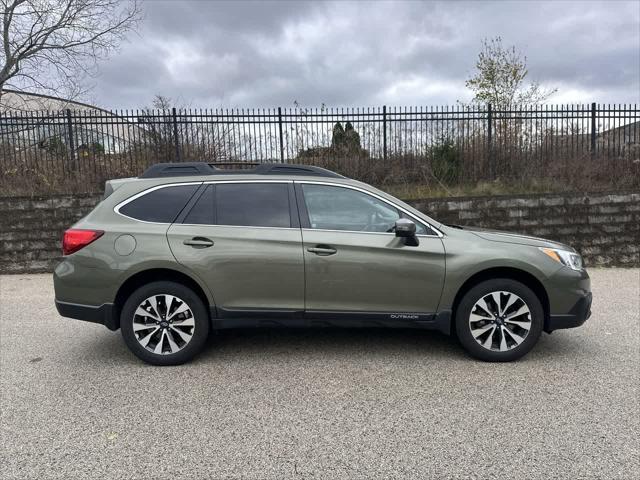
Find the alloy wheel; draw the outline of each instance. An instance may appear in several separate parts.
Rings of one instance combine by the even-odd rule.
[[[531,312],[525,301],[514,293],[506,291],[494,291],[482,296],[472,307],[469,319],[469,325],[471,333],[476,342],[487,350],[504,352],[516,348],[524,341],[532,327]]]
[[[193,338],[195,327],[195,320],[192,310],[186,302],[178,297],[167,294],[158,294],[147,298],[137,307],[133,317],[133,332],[138,342],[147,350],[153,353],[164,355],[176,353],[184,348]]]

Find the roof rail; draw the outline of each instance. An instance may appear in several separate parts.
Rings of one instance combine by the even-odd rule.
[[[184,176],[209,175],[214,173],[214,169],[209,164],[202,162],[185,162],[183,163],[161,163],[155,164],[147,168],[138,178],[156,178],[165,177]]]
[[[264,175],[287,175],[314,176],[334,178],[346,178],[329,170],[319,167],[307,165],[272,163],[226,162],[222,162],[218,164],[201,162],[181,162],[179,163],[159,163],[151,166],[144,171],[138,178],[154,178],[184,176],[215,175],[232,175],[241,174]],[[253,166],[254,168],[231,169],[219,168],[215,165],[228,165]]]

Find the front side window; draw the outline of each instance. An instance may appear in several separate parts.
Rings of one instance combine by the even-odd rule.
[[[167,223],[172,223],[187,203],[200,185],[194,184],[192,185],[182,185],[159,188],[143,195],[135,199],[120,207],[118,211],[122,214],[132,218],[148,222]]]
[[[312,184],[303,184],[302,188],[307,209],[311,228],[316,229],[373,232],[393,232],[396,220],[404,216],[397,208],[377,198],[362,192],[342,187]],[[426,233],[426,227],[416,222],[417,233],[422,234]]]
[[[217,184],[215,190],[216,224],[221,225],[253,226],[266,227],[279,227],[286,228],[291,227],[289,200],[289,186],[285,183],[231,183],[229,184]]]

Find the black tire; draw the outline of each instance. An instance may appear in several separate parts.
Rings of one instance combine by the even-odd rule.
[[[458,339],[467,352],[477,359],[489,362],[506,362],[519,359],[531,350],[537,342],[543,329],[544,321],[544,311],[540,300],[532,290],[523,284],[511,279],[493,279],[477,284],[465,293],[456,311],[456,331]],[[500,351],[486,348],[473,336],[469,320],[475,304],[490,293],[502,291],[517,295],[525,303],[529,310],[530,328],[523,341],[518,345],[509,334],[505,335],[512,346],[510,350]],[[486,341],[497,344],[502,337],[499,330],[497,335]],[[487,339],[493,334],[490,330],[479,339]],[[517,330],[521,335],[524,330]]]
[[[123,338],[128,347],[137,357],[150,364],[163,366],[170,365],[178,365],[187,362],[197,355],[203,348],[208,338],[210,323],[208,311],[200,298],[193,290],[179,283],[168,281],[157,281],[145,285],[134,291],[126,301],[122,309],[120,319],[120,325]],[[185,302],[191,311],[194,325],[193,330],[187,327],[186,331],[192,334],[190,340],[179,350],[174,353],[155,353],[148,350],[138,341],[138,337],[134,332],[134,315],[138,307],[147,299],[156,295],[160,297],[167,295],[177,297]],[[172,335],[172,339],[176,341],[183,341],[178,334]],[[168,340],[164,340],[164,344],[169,351]],[[152,319],[148,319],[150,324],[155,323]],[[169,326],[167,336],[171,330]]]

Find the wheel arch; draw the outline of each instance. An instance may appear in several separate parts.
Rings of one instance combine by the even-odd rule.
[[[549,321],[550,313],[550,306],[548,294],[542,282],[529,272],[517,268],[509,267],[492,267],[475,273],[466,280],[458,290],[454,298],[452,309],[451,334],[455,336],[455,317],[458,306],[464,294],[476,285],[486,280],[501,278],[505,278],[517,281],[523,284],[529,288],[536,294],[542,305],[544,313],[544,327],[546,328]]]
[[[137,289],[145,284],[160,280],[167,281],[173,281],[185,285],[194,291],[200,298],[209,312],[216,306],[213,303],[208,297],[204,289],[197,280],[185,273],[168,268],[152,268],[137,272],[126,279],[119,288],[115,296],[113,316],[117,323],[116,328],[120,327],[120,316],[121,310],[128,297]]]

